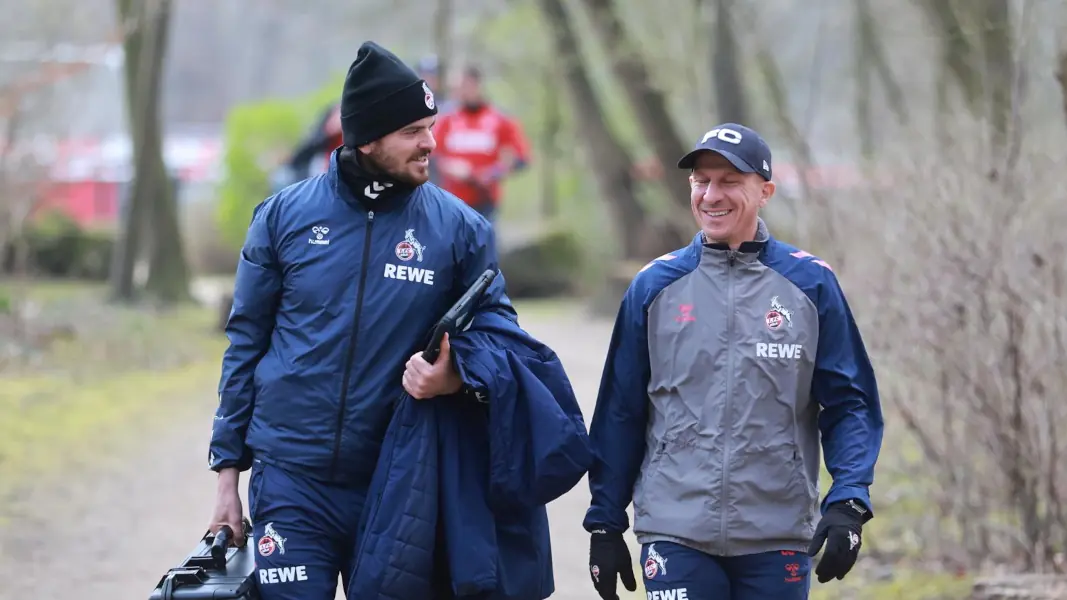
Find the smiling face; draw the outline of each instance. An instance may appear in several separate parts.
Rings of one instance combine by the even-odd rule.
[[[759,211],[774,193],[776,185],[757,174],[741,172],[720,154],[708,150],[697,157],[690,177],[691,191],[691,206],[694,217],[709,242],[725,243],[736,250],[742,242],[753,240],[755,236]]]
[[[399,181],[415,186],[421,185],[429,180],[429,156],[437,146],[431,129],[435,122],[435,116],[430,116],[414,122],[375,141],[360,147],[360,151],[364,153],[371,165],[377,170]]]

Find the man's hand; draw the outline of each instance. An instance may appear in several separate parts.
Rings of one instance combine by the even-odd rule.
[[[462,387],[462,380],[452,365],[450,347],[449,336],[447,332],[442,338],[438,360],[433,364],[428,363],[422,356],[421,352],[414,354],[407,362],[402,382],[404,388],[414,399],[425,399],[457,393]]]
[[[624,586],[628,591],[636,591],[637,587],[630,553],[621,533],[596,530],[591,534],[589,567],[592,581],[595,588],[603,600],[619,600],[617,593],[617,579],[621,579]]]
[[[831,504],[820,521],[808,551],[809,556],[815,557],[825,541],[825,551],[816,568],[816,574],[820,583],[824,583],[834,579],[842,580],[854,565],[857,560],[861,545],[862,525],[868,510],[852,500]]]
[[[226,468],[219,471],[216,502],[214,512],[209,528],[212,533],[217,533],[224,525],[229,526],[233,533],[233,544],[240,547],[246,543],[246,533],[243,529],[243,509],[238,490],[239,473],[236,468]]]

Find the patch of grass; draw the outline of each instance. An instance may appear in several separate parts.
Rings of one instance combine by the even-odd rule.
[[[884,581],[865,581],[861,578],[847,577],[841,581],[834,580],[825,584],[819,584],[817,580],[813,580],[811,592],[811,600],[964,600],[971,596],[973,582],[968,578],[962,578],[949,574],[907,570],[899,570],[894,572],[892,579]]]
[[[212,330],[215,316],[211,310],[190,303],[170,310],[141,305],[125,306],[108,303],[104,285],[43,281],[14,292],[24,306],[29,306],[33,316],[26,319],[24,326],[28,331],[25,354],[0,366],[0,376],[7,377],[44,373],[81,378],[90,378],[139,369],[157,370],[171,368],[202,359],[204,355],[218,356],[223,338]]]
[[[194,306],[185,306],[162,313],[137,309],[109,309],[101,312],[97,323],[81,323],[76,338],[62,340],[52,345],[49,351],[51,367],[70,372],[85,372],[89,366],[115,371],[142,369],[157,370],[171,368],[209,357],[216,360],[223,349],[225,337],[213,331],[214,317],[213,311]]]
[[[106,291],[106,286],[102,283],[55,279],[36,279],[30,280],[0,279],[0,296],[15,297],[25,296],[33,300],[46,303],[50,303],[89,296],[103,296]]]
[[[133,371],[85,382],[72,378],[37,376],[3,379],[0,391],[0,483],[0,489],[15,487],[25,475],[51,472],[67,463],[88,460],[96,447],[130,433],[142,433],[135,424],[153,416],[173,418],[192,406],[203,406],[203,402],[189,402],[193,398],[212,393],[212,383],[218,376],[218,361],[203,361],[166,371]]]
[[[159,427],[186,410],[199,410],[213,402],[226,338],[212,330],[213,311],[190,304],[171,310],[107,305],[104,286],[78,283],[45,281],[32,283],[14,293],[35,305],[32,327],[44,331],[63,326],[69,333],[46,342],[35,341],[26,355],[7,364],[0,374],[0,492],[14,490],[28,474],[38,475],[90,460],[100,447],[150,427]]]

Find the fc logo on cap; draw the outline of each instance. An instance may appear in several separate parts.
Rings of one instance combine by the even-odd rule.
[[[701,141],[701,144],[706,143],[709,139],[716,138],[722,141],[733,144],[740,144],[743,138],[742,134],[734,130],[726,128],[717,128],[709,131],[704,135]]]

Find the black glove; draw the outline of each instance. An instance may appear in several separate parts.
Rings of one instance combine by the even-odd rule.
[[[813,557],[818,553],[824,542],[826,543],[825,551],[816,568],[816,573],[819,583],[825,583],[835,578],[841,581],[854,565],[858,557],[861,544],[862,525],[870,518],[870,511],[855,501],[850,500],[830,505],[819,522],[816,532],[807,553]]]
[[[618,577],[622,582],[628,591],[636,591],[636,582],[630,553],[621,533],[596,530],[591,533],[589,567],[593,584],[598,593],[603,600],[619,600],[616,590]]]

